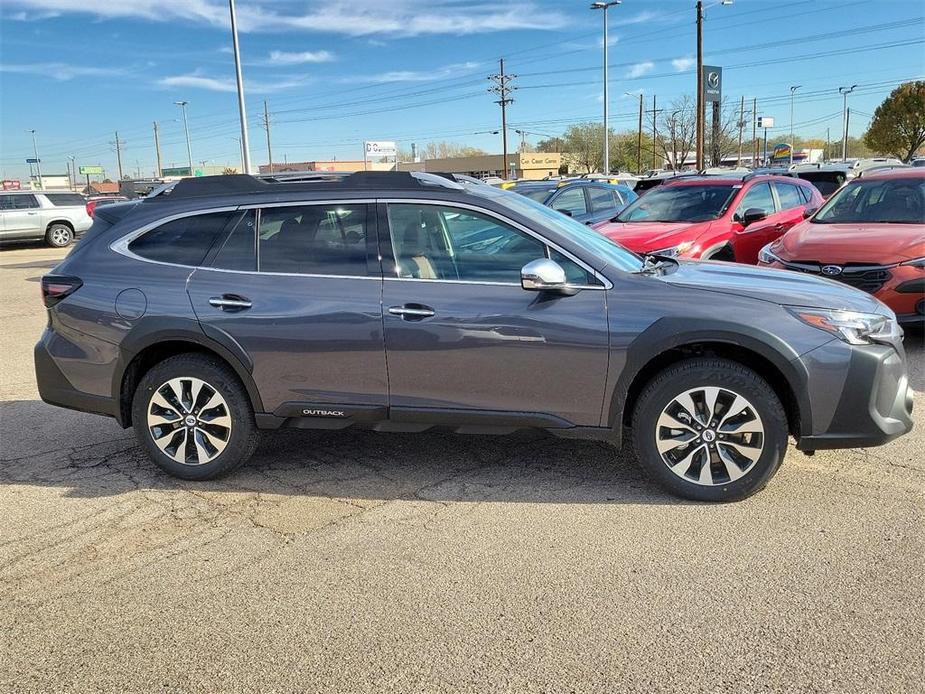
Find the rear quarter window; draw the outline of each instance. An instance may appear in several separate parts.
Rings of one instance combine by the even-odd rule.
[[[69,206],[84,206],[86,203],[85,199],[80,194],[56,193],[46,193],[45,196],[48,201],[54,206],[58,207]]]
[[[240,216],[240,212],[229,211],[187,216],[167,222],[143,234],[129,243],[127,250],[143,258],[154,261],[195,267],[201,265],[209,251],[222,234],[230,221]]]

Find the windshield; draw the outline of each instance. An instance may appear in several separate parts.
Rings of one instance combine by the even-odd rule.
[[[729,202],[740,186],[728,185],[682,185],[678,186],[664,186],[653,189],[625,208],[615,219],[620,222],[698,222],[716,219],[724,212]]]
[[[484,197],[489,198],[519,214],[538,220],[545,226],[568,237],[614,268],[628,272],[637,272],[643,265],[640,257],[581,223],[530,198],[487,186],[474,187],[468,192]]]
[[[847,178],[847,173],[840,171],[818,171],[812,172],[800,173],[798,177],[809,182],[826,198],[833,193],[844,183]]]
[[[518,189],[515,187],[513,191],[536,201],[542,203],[548,198],[553,188],[536,188]]]
[[[870,179],[866,180],[862,178],[848,184],[834,195],[829,200],[810,221],[817,224],[856,223],[886,223],[925,224],[925,179],[915,178]]]

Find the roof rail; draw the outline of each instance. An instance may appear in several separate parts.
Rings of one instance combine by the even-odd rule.
[[[170,187],[157,192],[156,200],[226,195],[249,195],[270,192],[292,192],[304,189],[305,184],[334,186],[345,189],[360,189],[379,188],[417,190],[431,186],[459,189],[463,187],[452,175],[420,172],[364,171],[352,173],[326,172],[294,172],[291,176],[279,174],[257,176],[239,174],[183,178]]]

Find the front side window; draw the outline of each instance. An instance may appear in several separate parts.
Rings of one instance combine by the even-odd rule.
[[[716,219],[722,215],[737,188],[731,185],[667,185],[653,189],[627,206],[615,219],[620,222],[695,222]]]
[[[370,274],[367,261],[368,206],[364,204],[325,203],[313,205],[262,208],[257,236],[259,272],[353,276],[366,276]]]
[[[508,283],[519,285],[522,266],[536,259],[551,257],[562,265],[570,283],[584,285],[598,283],[589,273],[567,257],[550,250],[542,241],[490,216],[469,210],[435,205],[390,204],[388,210],[389,222],[399,277],[418,279]]]
[[[865,180],[861,178],[845,186],[834,195],[828,201],[812,219],[812,223],[892,223],[925,224],[925,179],[909,179]]]
[[[241,214],[234,211],[227,211],[187,216],[167,222],[149,231],[130,242],[128,246],[129,251],[143,258],[154,261],[195,267],[201,265],[209,251],[223,233],[228,223]]]
[[[56,193],[46,193],[45,196],[48,201],[54,206],[84,206],[86,203],[85,199],[80,194]]]
[[[39,204],[35,196],[27,194],[18,194],[14,195],[6,195],[0,196],[0,209],[6,210],[27,209],[38,208]]]
[[[553,199],[551,206],[555,210],[566,213],[573,217],[588,213],[584,192],[580,187],[574,187],[566,189]]]
[[[780,204],[782,210],[786,210],[802,206],[804,203],[803,197],[800,192],[800,187],[795,185],[787,184],[776,182],[775,184]]]
[[[761,182],[754,185],[747,191],[736,208],[735,218],[740,220],[744,218],[746,211],[752,209],[758,209],[762,211],[767,215],[772,215],[775,211],[775,206],[769,183],[765,182]]]

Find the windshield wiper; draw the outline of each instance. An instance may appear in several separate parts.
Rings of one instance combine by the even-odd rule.
[[[643,259],[643,265],[632,274],[645,274],[654,273],[658,274],[663,272],[666,268],[679,266],[679,262],[675,259],[668,256],[653,254],[646,254]]]

